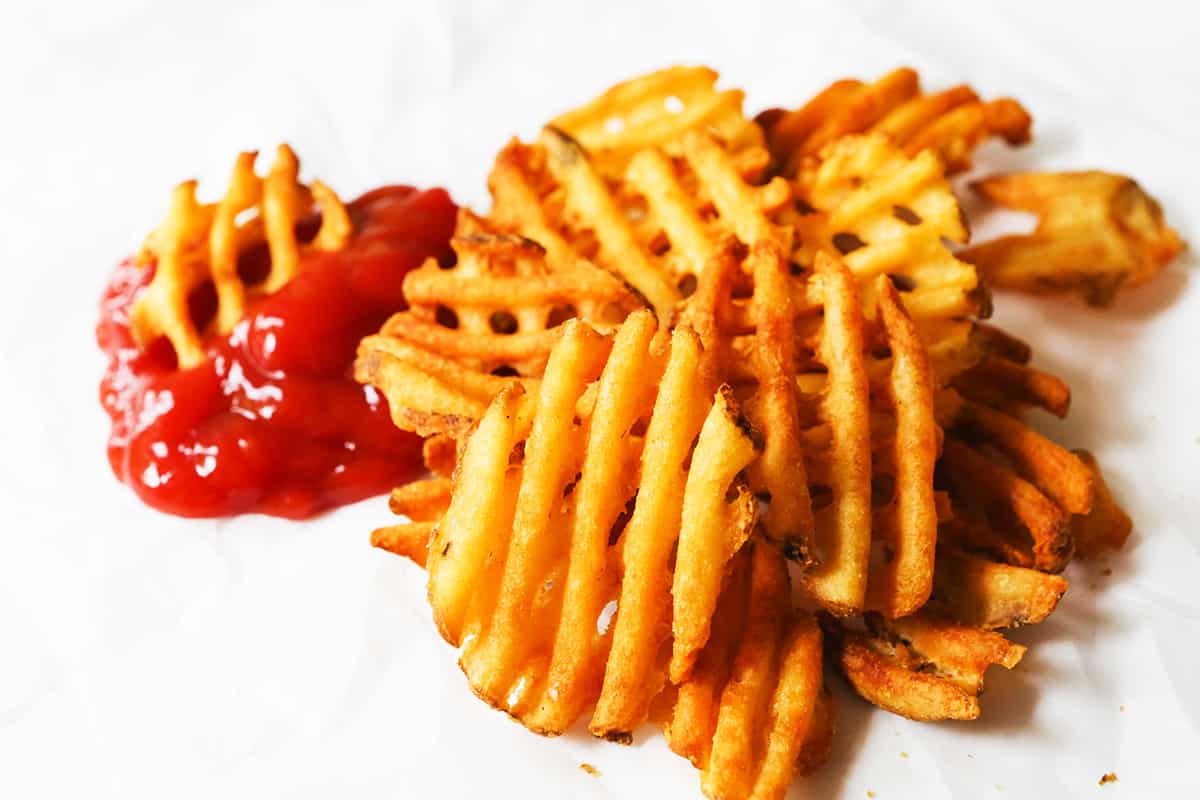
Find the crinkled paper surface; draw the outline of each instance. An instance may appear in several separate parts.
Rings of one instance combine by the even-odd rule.
[[[1200,23],[1187,3],[786,3],[772,9],[743,3],[392,2],[321,10],[297,2],[36,4],[0,11],[0,84],[4,101],[0,163],[0,426],[0,797],[695,798],[698,775],[649,729],[628,749],[578,735],[542,741],[476,701],[430,622],[418,569],[367,545],[367,531],[390,518],[381,498],[300,525],[256,516],[218,522],[175,519],[150,511],[112,478],[103,453],[108,424],[96,401],[103,360],[93,345],[96,301],[109,270],[161,218],[172,184],[194,174],[214,197],[236,151],[289,140],[313,174],[347,195],[388,180],[447,186],[461,202],[482,205],[491,155],[513,134],[533,136],[540,121],[624,77],[675,62],[706,62],[722,70],[725,85],[747,86],[749,109],[798,102],[837,76],[874,76],[903,62],[919,68],[929,87],[968,80],[988,96],[1015,94],[1034,113],[1036,145],[1016,152],[989,144],[980,160],[997,168],[1105,168],[1137,176],[1187,240],[1200,243]],[[1036,344],[1036,363],[1068,377],[1075,392],[1071,417],[1046,426],[1068,443],[1093,449],[1138,525],[1124,554],[1070,570],[1071,589],[1050,621],[1015,634],[1031,651],[1015,673],[992,670],[979,722],[918,725],[868,708],[839,690],[838,734],[832,763],[791,795],[803,798],[1143,798],[1200,796],[1200,276],[1188,254],[1152,286],[1130,293],[1108,312],[1001,294],[997,318]]]

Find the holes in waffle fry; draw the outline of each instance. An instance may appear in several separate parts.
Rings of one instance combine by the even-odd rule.
[[[560,304],[551,308],[546,320],[546,328],[553,328],[558,326],[569,320],[578,316],[578,311],[572,304]]]
[[[441,305],[437,305],[435,312],[435,319],[437,324],[445,328],[453,329],[457,329],[459,325],[457,313],[452,309],[447,306]]]
[[[906,206],[897,204],[892,207],[893,216],[908,225],[919,225],[923,220],[916,212]]]
[[[502,310],[493,312],[489,318],[489,325],[492,331],[501,335],[510,335],[516,333],[518,329],[518,322],[514,315],[510,312]],[[453,325],[448,325],[445,327],[457,327],[457,324]]]
[[[866,242],[854,233],[848,232],[839,232],[834,234],[831,240],[834,247],[843,255],[847,255],[861,248],[866,246]]]

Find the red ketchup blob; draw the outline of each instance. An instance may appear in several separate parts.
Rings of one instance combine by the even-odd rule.
[[[449,264],[456,209],[445,190],[389,186],[369,192],[347,206],[355,229],[346,249],[333,253],[307,252],[296,277],[280,291],[256,301],[228,337],[212,336],[207,343],[207,362],[179,371],[170,343],[162,338],[143,351],[134,343],[129,325],[129,307],[154,275],[154,266],[140,267],[127,260],[116,268],[103,295],[96,341],[111,360],[100,386],[100,400],[113,422],[107,452],[113,471],[149,506],[184,517],[215,517],[251,512],[298,519],[384,492],[421,472],[421,439],[394,427],[384,398],[353,380],[352,365],[359,339],[377,330],[391,313],[403,308],[402,278],[430,256]],[[249,283],[265,274],[268,257],[265,245],[241,255],[238,269]],[[193,318],[202,326],[215,312],[215,292],[206,284],[190,296]],[[312,218],[296,226],[301,241],[314,235],[318,220]]]

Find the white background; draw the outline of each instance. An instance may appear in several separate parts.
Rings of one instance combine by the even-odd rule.
[[[1134,175],[1162,201],[1173,224],[1192,242],[1200,241],[1200,28],[1187,3],[787,3],[771,8],[737,4],[392,2],[322,11],[298,4],[119,1],[0,11],[0,426],[0,797],[405,797],[699,797],[697,775],[649,732],[625,750],[575,734],[544,742],[476,702],[429,622],[418,570],[367,545],[367,532],[390,516],[379,499],[301,525],[258,517],[194,523],[154,513],[113,480],[103,456],[107,422],[96,401],[102,360],[92,341],[97,297],[110,268],[158,222],[175,181],[197,175],[214,197],[237,150],[291,141],[306,167],[347,196],[388,180],[446,185],[461,202],[482,205],[491,155],[514,133],[531,136],[542,121],[621,78],[675,62],[706,62],[722,70],[725,85],[748,87],[748,109],[798,102],[837,76],[873,77],[903,62],[919,68],[930,88],[967,80],[987,95],[1015,94],[1034,112],[1037,145],[1018,152],[990,146],[983,155],[993,167],[1106,168]],[[981,722],[920,726],[866,707],[843,693],[833,762],[794,797],[894,798],[1195,797],[1200,793],[1200,377],[1200,274],[1191,255],[1107,313],[1001,295],[997,317],[1036,343],[1039,363],[1070,378],[1076,394],[1071,418],[1049,426],[1068,444],[1093,448],[1138,524],[1128,548],[1106,565],[1071,569],[1071,591],[1049,622],[1016,635],[1032,649],[1015,673],[992,672]],[[584,760],[601,770],[598,779],[578,769]],[[1096,785],[1111,770],[1119,782]]]

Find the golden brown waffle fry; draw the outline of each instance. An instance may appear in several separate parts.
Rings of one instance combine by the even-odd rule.
[[[1166,224],[1160,205],[1129,177],[1094,171],[1062,173],[1028,173],[993,176],[973,184],[973,188],[987,199],[1006,207],[1038,214],[1038,226],[1032,234],[1007,236],[971,247],[960,255],[977,266],[993,285],[1041,294],[1077,293],[1091,305],[1108,306],[1121,286],[1142,284],[1163,269],[1185,246],[1179,236]]]
[[[397,427],[423,435],[450,434],[457,437],[482,415],[494,397],[506,386],[516,381],[532,391],[538,385],[537,379],[499,376],[479,371],[419,346],[389,335],[372,335],[360,341],[354,370],[357,381],[375,386],[388,401],[393,421]]]
[[[1040,407],[1061,418],[1066,416],[1070,403],[1070,388],[1061,378],[1015,361],[993,356],[988,356],[955,379],[954,386],[964,397],[1013,415],[1030,406]]]
[[[778,244],[769,240],[756,245],[752,310],[755,327],[751,370],[757,381],[757,393],[749,411],[752,421],[764,436],[764,450],[761,458],[750,467],[749,479],[756,492],[770,497],[763,520],[765,535],[781,544],[788,558],[809,566],[813,565],[813,542],[815,525],[805,466],[800,413],[796,388],[795,317],[790,296],[788,268]]]
[[[943,455],[953,492],[968,506],[976,509],[986,517],[990,524],[1011,530],[1018,529],[1028,532],[1033,555],[1032,566],[1044,571],[1061,572],[1071,557],[1070,515],[1036,487],[1006,466],[991,459],[956,437],[948,436],[944,444]]]
[[[570,317],[579,317],[597,326],[613,326],[642,304],[618,278],[581,260],[554,271],[548,266],[542,246],[522,237],[475,232],[451,240],[458,259],[453,267],[444,268],[432,259],[405,276],[404,291],[410,310],[392,315],[380,334],[408,341],[480,371],[539,376],[558,333],[557,326]],[[475,227],[467,212],[461,213],[459,229]]]
[[[617,84],[593,100],[552,120],[550,126],[566,133],[586,149],[599,172],[609,178],[620,178],[633,154],[650,147],[659,147],[669,156],[678,156],[681,137],[686,131],[698,129],[710,131],[737,153],[749,148],[762,148],[764,141],[761,129],[742,114],[743,92],[738,90],[717,91],[714,87],[719,74],[709,68],[677,66],[658,71]]]
[[[951,408],[945,427],[953,426],[964,431],[970,436],[985,442],[1005,458],[1019,475],[1036,487],[1065,511],[1072,514],[1086,514],[1092,506],[1092,474],[1077,456],[1029,427],[1019,419],[977,402],[962,399],[951,389],[942,393],[947,399],[938,401]]]
[[[881,274],[890,275],[900,291],[907,311],[915,317],[958,317],[989,312],[988,298],[972,266],[959,259],[947,248],[946,241],[962,243],[969,237],[958,202],[951,191],[938,160],[928,151],[909,158],[882,133],[841,137],[822,152],[821,162],[798,178],[794,191],[808,206],[792,218],[801,245],[794,257],[802,264],[811,264],[816,251],[839,254],[853,273],[865,282],[864,307],[874,309],[873,278]]]
[[[798,767],[811,769],[827,757],[832,730],[832,704],[823,687],[821,633],[811,616],[792,613],[785,561],[774,547],[761,542],[739,556],[722,595],[713,624],[713,635],[700,655],[691,677],[680,685],[672,717],[665,729],[670,746],[701,769],[701,787],[708,798],[783,798]]]
[[[420,567],[425,568],[428,555],[428,547],[435,528],[434,522],[416,522],[402,523],[377,529],[372,532],[370,541],[373,546],[410,559]]]
[[[1004,628],[1040,622],[1054,610],[1068,586],[1066,578],[1035,570],[999,563],[972,555],[951,545],[939,546],[935,574],[935,586],[931,606],[940,613],[962,624],[991,629]]]
[[[148,237],[138,257],[139,264],[155,264],[155,276],[130,310],[130,325],[135,340],[142,348],[161,335],[172,343],[180,369],[195,366],[205,360],[201,331],[197,330],[188,312],[188,293],[210,279],[216,288],[218,307],[214,323],[218,333],[229,333],[244,314],[248,291],[265,295],[277,291],[295,276],[302,250],[332,251],[344,247],[353,229],[347,211],[333,191],[315,180],[310,189],[298,182],[299,162],[288,145],[279,145],[274,164],[265,179],[254,174],[256,152],[241,153],[237,159],[225,197],[216,204],[201,204],[195,199],[196,181],[184,182],[175,188],[166,221]],[[270,255],[270,272],[257,286],[246,287],[237,270],[237,256],[250,246],[266,242]],[[297,223],[317,207],[321,210],[321,225],[313,241],[300,245],[295,232]]]
[[[415,521],[432,522],[439,520],[448,506],[451,495],[452,482],[448,478],[436,477],[412,482],[392,490],[389,501],[389,508],[394,514],[406,516]]]
[[[1132,530],[1132,521],[1126,512],[1116,503],[1093,455],[1086,450],[1078,450],[1074,453],[1093,475],[1094,497],[1092,507],[1088,513],[1075,516],[1072,521],[1072,529],[1077,555],[1084,559],[1096,557],[1108,550],[1121,549]]]
[[[457,440],[453,437],[446,434],[441,434],[428,437],[423,443],[422,452],[423,462],[426,468],[437,477],[446,478],[452,477],[457,459]]]
[[[815,156],[827,144],[849,134],[876,132],[886,134],[911,157],[928,148],[942,160],[949,175],[969,168],[972,151],[985,139],[997,135],[1013,146],[1030,141],[1031,116],[1017,101],[1005,98],[984,103],[969,86],[961,85],[933,94],[921,93],[918,74],[910,68],[900,68],[867,85],[855,80],[840,80],[827,87],[804,106],[791,112],[774,109],[759,115],[757,119],[765,128],[770,150],[787,175],[797,174],[805,158]]]
[[[859,695],[881,708],[917,721],[966,720],[978,718],[980,711],[978,696],[982,690],[984,673],[994,663],[1012,670],[1024,655],[1025,647],[1006,640],[998,634],[978,628],[949,622],[922,611],[912,616],[888,622],[878,615],[870,614],[866,617],[868,633],[846,629],[827,619],[826,631],[832,641],[835,662]]]
[[[877,290],[880,319],[886,332],[892,359],[891,372],[887,390],[896,418],[893,450],[890,461],[894,466],[894,494],[887,509],[895,520],[894,525],[875,528],[892,534],[884,543],[884,561],[871,574],[869,606],[889,617],[904,617],[925,605],[932,587],[938,520],[933,487],[934,469],[940,447],[940,431],[934,418],[934,387],[930,366],[915,326],[902,307],[895,288],[886,276],[879,276]]]
[[[692,650],[702,648],[727,564],[748,535],[757,511],[737,475],[756,455],[760,444],[737,414],[728,390],[716,394],[699,379],[702,351],[696,335],[681,327],[668,340],[647,310],[634,313],[612,339],[573,319],[552,352],[536,398],[515,384],[499,393],[463,449],[450,504],[429,548],[430,600],[438,626],[446,640],[462,647],[461,664],[475,692],[539,733],[563,732],[591,702],[598,704],[590,729],[598,735],[624,740],[648,715],[650,702],[664,682],[666,666],[656,658],[674,623],[678,657],[686,670]],[[604,607],[617,600],[619,612],[608,630],[597,625]],[[629,503],[632,507],[623,529],[618,525]]]
[[[863,361],[863,322],[857,284],[844,265],[821,252],[816,259],[816,272],[824,299],[824,325],[817,358],[828,369],[828,382],[822,410],[823,420],[830,428],[830,504],[816,514],[816,567],[804,575],[806,588],[821,605],[843,616],[863,609],[867,584],[871,535],[871,473],[869,407],[869,385]]]
[[[624,576],[620,591],[610,651],[602,689],[589,729],[596,735],[624,741],[647,716],[649,704],[663,682],[656,663],[671,605],[675,603],[673,627],[696,615],[697,611],[679,606],[679,597],[667,598],[672,586],[669,560],[676,541],[675,520],[712,486],[695,468],[700,465],[714,473],[706,479],[723,481],[726,485],[753,457],[737,457],[722,464],[710,460],[710,452],[701,453],[699,441],[690,457],[691,471],[683,473],[693,443],[702,438],[710,417],[720,438],[749,437],[748,426],[731,419],[727,394],[721,403],[711,404],[703,379],[702,353],[698,339],[683,327],[673,337],[670,357],[647,430],[637,502],[622,537]],[[717,518],[690,520],[688,524],[712,528],[726,522],[723,514]],[[735,539],[749,534],[744,516],[732,520],[739,528],[730,534]],[[726,561],[695,565],[706,574],[725,569]],[[684,658],[691,642],[674,643],[672,658]],[[715,602],[719,584],[710,584],[704,607]],[[738,505],[747,502],[740,491],[730,499]],[[681,585],[677,570],[674,585]]]
[[[691,289],[723,238],[732,232],[745,242],[754,242],[768,232],[786,242],[788,230],[771,224],[770,216],[789,202],[791,193],[782,178],[758,187],[748,182],[741,162],[706,131],[687,131],[665,151],[656,147],[643,148],[632,157],[620,183],[605,178],[579,143],[553,126],[544,130],[536,145],[510,144],[499,156],[489,182],[495,203],[489,219],[501,230],[524,235],[543,244],[552,267],[586,258],[621,276],[643,296],[665,322],[677,304]],[[679,151],[682,155],[673,159],[667,151]]]

